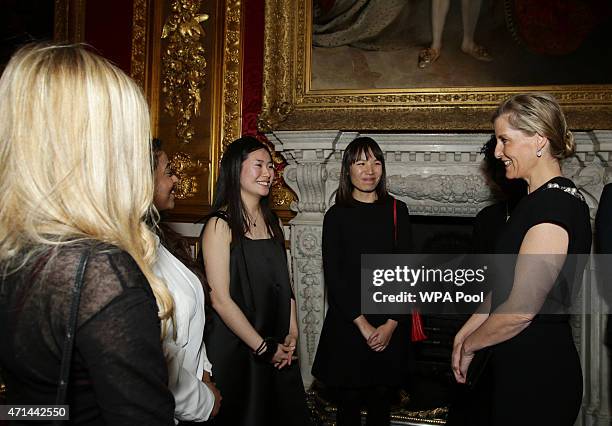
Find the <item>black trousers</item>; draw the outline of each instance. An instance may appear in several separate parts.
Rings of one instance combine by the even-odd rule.
[[[390,422],[391,396],[390,388],[385,386],[375,386],[377,387],[357,388],[337,388],[338,409],[337,414],[337,426],[361,426],[361,418],[360,411],[362,406],[366,406],[367,414],[366,426],[389,426]]]

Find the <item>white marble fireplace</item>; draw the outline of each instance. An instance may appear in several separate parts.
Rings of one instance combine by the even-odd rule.
[[[266,135],[288,162],[284,175],[287,183],[299,197],[291,208],[298,214],[291,222],[291,247],[293,276],[297,299],[300,334],[300,353],[302,374],[307,387],[312,381],[310,371],[325,313],[326,305],[321,257],[321,238],[324,213],[333,202],[333,192],[337,188],[342,153],[347,144],[359,135],[371,136],[378,142],[385,153],[389,189],[393,194],[407,203],[412,215],[473,216],[482,208],[491,202],[489,191],[479,170],[482,157],[479,153],[481,146],[488,140],[489,134],[407,134],[389,133],[381,134],[332,131],[279,131]],[[583,315],[574,317],[575,340],[581,356],[585,380],[583,409],[577,425],[610,425],[612,420],[609,402],[609,373],[607,350],[602,342],[605,320],[604,315]],[[612,167],[607,166],[612,159],[612,131],[576,132],[577,155],[563,163],[564,174],[574,180],[585,196],[594,217],[603,186],[612,180]],[[601,312],[605,310],[604,303],[597,293],[593,267],[585,273],[592,284],[587,286],[580,302],[589,307],[585,312]]]

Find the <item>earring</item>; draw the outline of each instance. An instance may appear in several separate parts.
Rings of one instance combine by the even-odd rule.
[[[537,157],[541,157],[542,155],[542,149],[538,150],[536,153]]]

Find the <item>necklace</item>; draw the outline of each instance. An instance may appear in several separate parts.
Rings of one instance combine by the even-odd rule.
[[[258,215],[255,215],[255,218],[253,218],[249,215],[247,215],[248,223],[249,223],[249,227],[251,226],[256,228],[257,226]]]

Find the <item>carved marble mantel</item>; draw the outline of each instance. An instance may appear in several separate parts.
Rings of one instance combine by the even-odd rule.
[[[488,140],[489,134],[370,134],[332,130],[328,131],[279,131],[267,135],[277,150],[289,162],[284,174],[287,184],[297,193],[298,199],[291,208],[299,214],[291,221],[291,252],[301,340],[299,349],[303,379],[307,387],[312,381],[310,371],[324,318],[326,306],[321,257],[321,238],[324,213],[333,202],[333,193],[337,187],[343,149],[357,136],[364,135],[374,137],[385,153],[389,189],[393,194],[407,203],[412,215],[473,216],[482,208],[490,203],[490,195],[479,169],[482,157],[479,153],[481,146]],[[609,425],[612,419],[609,401],[608,357],[602,342],[605,321],[602,315],[583,315],[574,318],[575,339],[581,356],[585,381],[585,392],[583,408],[578,425]],[[593,219],[603,186],[612,180],[612,168],[608,165],[612,158],[612,131],[576,132],[577,155],[563,163],[563,173],[577,184],[586,197]],[[581,303],[590,306],[603,303],[596,293],[596,285],[589,285]],[[595,271],[588,270],[585,279],[595,280]]]

